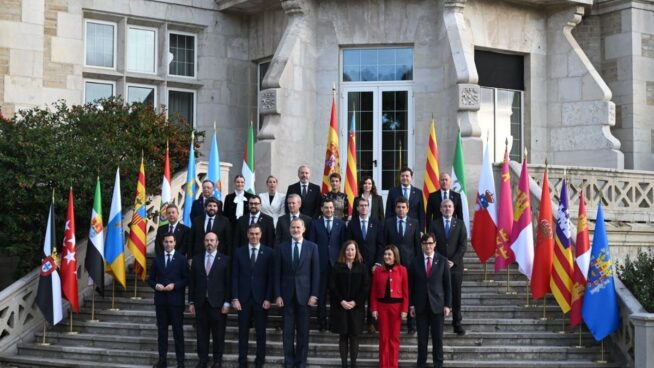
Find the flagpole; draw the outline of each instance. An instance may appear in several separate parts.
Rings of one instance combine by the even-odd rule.
[[[596,361],[595,362],[595,363],[602,364],[606,364],[607,362],[604,358],[604,339],[602,339],[601,342],[601,359]]]
[[[566,333],[565,326],[566,317],[566,313],[562,313],[562,329],[559,331],[557,332],[560,334],[564,334]]]
[[[580,348],[578,349],[585,347],[582,344],[582,334],[581,323],[579,323],[578,334],[578,345],[575,346],[575,348]]]
[[[108,310],[113,311],[119,311],[119,309],[115,307],[115,277],[112,281],[112,307]]]
[[[70,328],[68,333],[66,334],[71,335],[76,335],[79,333],[75,331],[73,331],[73,310],[71,306],[70,313]]]
[[[546,295],[544,295],[543,298],[543,315],[540,319],[540,320],[545,321],[548,319],[546,315]]]
[[[514,295],[518,293],[515,291],[510,290],[510,266],[511,265],[507,266],[507,285],[506,294],[509,295]]]
[[[43,328],[43,333],[42,342],[37,345],[44,346],[48,346],[51,344],[46,342],[46,331],[47,333],[46,327],[47,323],[48,322],[44,321]]]
[[[96,319],[95,318],[95,283],[94,286],[92,293],[92,304],[91,319],[86,322],[89,322],[96,323],[100,321]]]
[[[129,299],[134,300],[139,300],[142,298],[137,295],[137,287],[138,275],[137,275],[135,267],[134,268],[135,273],[134,284],[134,296]]]

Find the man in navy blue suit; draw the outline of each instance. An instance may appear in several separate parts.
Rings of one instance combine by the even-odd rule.
[[[319,283],[319,261],[317,245],[303,238],[304,228],[304,221],[300,219],[291,220],[290,229],[292,240],[282,243],[275,249],[274,286],[274,293],[278,307],[283,307],[283,335],[284,367],[288,368],[299,367],[306,367],[308,352],[309,330],[309,307],[315,307],[318,301]],[[297,344],[294,342],[297,329]]]
[[[206,178],[202,183],[202,188],[201,195],[197,199],[193,201],[191,209],[190,218],[192,223],[195,218],[200,216],[204,214],[207,200],[214,196],[214,185],[212,181]],[[222,202],[218,200],[218,213],[222,213]],[[186,224],[187,226],[191,227],[191,224]]]
[[[195,368],[207,368],[208,364],[209,338],[211,332],[213,343],[213,363],[212,368],[221,368],[225,341],[226,317],[230,307],[230,272],[231,266],[229,257],[218,251],[219,240],[217,234],[213,232],[207,232],[204,237],[206,251],[196,255],[192,261],[189,282],[189,312],[196,316],[197,339],[197,352],[199,361]]]
[[[418,221],[419,229],[420,233],[425,231],[425,208],[422,190],[412,185],[412,179],[413,172],[411,168],[405,167],[400,170],[400,180],[401,184],[399,187],[395,187],[389,190],[386,205],[386,217],[387,219],[395,216],[395,203],[398,197],[405,197],[408,201],[408,208],[409,206],[408,216]]]
[[[177,364],[177,368],[183,368],[185,359],[183,325],[183,315],[185,304],[185,290],[188,279],[188,271],[186,258],[180,253],[175,251],[176,242],[174,233],[168,233],[163,236],[163,252],[156,256],[150,269],[148,283],[155,291],[154,299],[158,332],[158,344],[159,360],[154,364],[153,368],[160,368],[167,367],[168,335],[168,324],[172,326]]]
[[[274,256],[272,248],[260,243],[262,232],[261,225],[256,222],[249,226],[247,233],[248,239],[248,245],[236,249],[234,257],[232,273],[232,306],[238,311],[239,341],[239,367],[247,368],[247,359],[250,323],[253,318],[256,334],[256,350],[255,367],[264,367],[266,351],[266,329],[268,317],[268,313],[273,295],[273,278]]]
[[[319,329],[321,332],[328,328],[326,304],[326,298],[328,294],[328,286],[332,268],[337,261],[340,249],[345,240],[345,234],[346,226],[343,220],[339,219],[334,216],[334,201],[330,198],[325,198],[321,207],[322,217],[313,221],[309,233],[309,240],[317,244],[320,264],[320,289],[318,297],[318,303],[317,314],[319,325]]]
[[[300,212],[314,219],[320,215],[321,197],[321,190],[319,186],[310,182],[310,168],[306,165],[301,165],[298,169],[298,175],[299,181],[288,186],[286,194],[287,196],[291,194],[299,194],[302,200]],[[287,214],[292,213],[287,205],[285,209]]]

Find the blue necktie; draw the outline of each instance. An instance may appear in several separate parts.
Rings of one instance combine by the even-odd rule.
[[[404,199],[405,197],[408,201],[409,196],[408,192],[408,188],[403,188],[403,193]]]
[[[400,236],[404,236],[404,231],[403,224],[404,220],[400,220],[398,226],[398,232]]]
[[[451,220],[447,219],[445,221],[445,233],[446,237],[449,237],[450,227],[450,221]]]
[[[361,228],[362,236],[364,240],[366,239],[367,231],[367,227],[366,222],[368,221],[363,220],[361,226]]]

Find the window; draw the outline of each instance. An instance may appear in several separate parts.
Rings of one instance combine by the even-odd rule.
[[[136,102],[147,104],[154,106],[156,103],[155,96],[156,90],[154,86],[128,85],[127,102],[129,104]]]
[[[396,81],[408,81],[412,80],[413,66],[413,53],[411,48],[383,48],[379,49],[347,49],[343,51],[343,82]]]
[[[127,70],[132,72],[149,73],[153,74],[156,73],[157,36],[157,32],[155,29],[135,27],[131,26],[128,29],[128,36],[127,43],[128,47],[127,52]]]
[[[87,20],[85,24],[85,31],[86,35],[85,42],[85,65],[89,66],[115,69],[116,24],[114,23]]]
[[[270,61],[266,61],[258,64],[258,80],[257,91],[260,92],[263,90],[263,80],[270,66]],[[263,115],[259,114],[258,115],[258,122],[257,126],[259,131],[262,128],[263,124]],[[260,100],[260,98],[257,99]],[[258,103],[257,106],[258,108]]]
[[[169,64],[169,74],[172,75],[187,77],[196,77],[195,64],[195,51],[196,47],[195,42],[195,36],[175,33],[169,33],[169,51],[172,58]]]
[[[93,103],[100,99],[104,98],[108,98],[114,95],[114,82],[96,81],[85,80],[84,99],[85,103]]]
[[[195,93],[191,91],[173,90],[169,90],[168,97],[168,115],[173,116],[176,114],[183,118],[192,126],[194,125],[195,103]]]

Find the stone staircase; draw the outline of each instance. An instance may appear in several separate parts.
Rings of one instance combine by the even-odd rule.
[[[607,344],[604,351],[605,364],[596,363],[602,356],[601,347],[586,330],[579,334],[577,329],[560,333],[567,323],[553,299],[548,296],[545,307],[541,300],[526,307],[528,283],[525,277],[519,274],[515,265],[511,266],[509,288],[514,294],[507,294],[507,271],[494,275],[492,263],[488,265],[488,278],[495,281],[484,281],[484,270],[470,249],[466,258],[466,269],[463,288],[463,324],[468,333],[463,337],[451,333],[450,322],[446,321],[444,348],[446,367],[581,367],[621,367],[619,363],[612,361]],[[155,315],[152,298],[153,291],[142,283],[138,288],[139,300],[133,300],[133,278],[127,282],[130,288],[127,292],[117,292],[116,304],[120,311],[111,311],[111,297],[97,298],[95,316],[101,322],[87,322],[91,317],[90,298],[86,300],[80,314],[74,317],[74,330],[78,334],[69,334],[68,318],[46,334],[49,345],[39,345],[43,337],[43,331],[36,333],[34,342],[18,343],[16,355],[0,354],[0,367],[149,367],[157,358]],[[340,367],[337,335],[327,332],[321,333],[312,328],[310,338],[309,367]],[[224,359],[226,367],[236,367],[238,351],[236,313],[230,313],[228,320],[226,348]],[[361,366],[373,367],[378,365],[377,335],[362,334],[359,362]],[[282,366],[283,357],[281,333],[272,327],[268,331],[267,366]],[[415,367],[417,352],[417,337],[405,335],[403,328],[400,356],[400,367]],[[196,361],[195,350],[195,334],[192,315],[187,314],[185,324],[187,366],[193,367]],[[280,318],[279,310],[275,310],[270,314],[271,326],[276,326]],[[172,335],[168,361],[175,362]],[[253,355],[255,337],[251,330],[251,351]],[[548,319],[542,320],[544,310]]]

